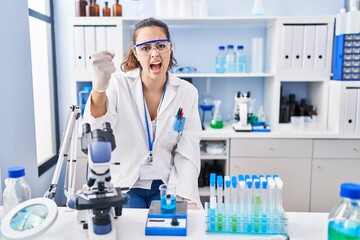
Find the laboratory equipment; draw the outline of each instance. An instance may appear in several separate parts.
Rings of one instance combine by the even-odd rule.
[[[244,46],[243,45],[239,45],[237,46],[236,57],[236,72],[243,73],[245,73],[246,72],[247,60],[244,50]]]
[[[76,0],[75,3],[75,16],[78,17],[82,17],[86,16],[86,8],[87,4],[88,4],[86,0]]]
[[[228,45],[227,44],[226,57],[225,55],[226,59],[225,72],[228,73],[232,73],[236,72],[236,60],[234,48],[234,45],[230,45],[232,44]]]
[[[248,132],[252,130],[252,128],[251,124],[248,123],[248,102],[249,104],[251,98],[250,95],[250,91],[249,91],[246,93],[242,93],[239,91],[235,97],[235,101],[238,105],[239,111],[239,118],[240,118],[239,122],[233,124],[233,127],[235,131],[244,132]]]
[[[205,126],[204,124],[205,120],[205,116],[206,112],[210,112],[211,114],[211,116],[213,116],[214,102],[214,100],[212,96],[208,94],[209,95],[204,96],[200,101],[199,107],[202,113],[201,116],[202,129],[205,130]]]
[[[163,184],[159,186],[160,194],[160,198],[161,208],[162,212],[163,210],[167,211],[171,210],[175,210],[176,206],[176,186],[173,184]]]
[[[221,102],[221,100],[215,100],[213,101],[215,110],[214,113],[213,118],[210,123],[210,127],[213,128],[220,129],[224,126],[220,110]]]
[[[254,0],[254,4],[253,5],[251,14],[255,16],[263,16],[264,14],[263,0]]]
[[[216,55],[216,73],[225,73],[226,58],[225,47],[223,46],[219,46],[218,49],[218,51]]]
[[[3,193],[3,216],[13,208],[21,203],[30,199],[31,197],[31,191],[29,186],[26,182],[24,178],[25,174],[25,170],[24,167],[12,167],[8,169],[8,178],[4,181],[6,186]]]
[[[72,105],[70,109],[66,127],[59,152],[59,156],[52,181],[48,190],[44,195],[45,198],[54,199],[61,170],[64,161],[67,157],[71,146],[71,151],[70,158],[67,162],[67,170],[65,180],[65,194],[67,198],[67,203],[69,207],[77,210],[84,210],[77,213],[84,218],[80,219],[83,223],[88,225],[88,231],[89,239],[116,239],[116,231],[114,227],[114,219],[122,215],[122,206],[127,203],[127,198],[121,188],[115,187],[111,184],[110,166],[111,151],[116,148],[115,139],[111,127],[109,123],[104,123],[103,129],[96,129],[92,132],[89,124],[85,123],[83,129],[81,140],[81,150],[88,155],[89,176],[87,182],[80,191],[74,193],[76,160],[77,138],[77,121],[80,116],[80,112],[79,107]]]
[[[122,16],[122,6],[123,5],[119,4],[119,0],[116,0],[116,2],[112,7],[113,12],[113,16]]]
[[[145,235],[166,236],[187,236],[187,202],[176,202],[176,207],[172,211],[168,211],[164,212],[164,211],[159,200],[152,200],[149,210],[145,228]]]
[[[103,7],[102,12],[103,16],[111,16],[111,10],[108,6],[108,2],[107,1],[103,3],[106,5]]]
[[[237,176],[232,176],[230,182],[230,176],[225,176],[225,182],[224,184],[222,175],[217,175],[217,195],[218,201],[215,206],[211,203],[205,203],[207,227],[206,231],[209,233],[217,233],[254,234],[276,235],[277,239],[287,239],[287,231],[288,222],[286,214],[282,206],[282,191],[283,183],[280,177],[276,175],[268,175],[266,179],[263,175],[244,175],[238,175],[239,183],[237,185]],[[210,195],[214,200],[215,196],[215,191],[214,187],[210,187]],[[210,180],[215,187],[215,177],[210,174]],[[222,203],[223,192],[225,197]],[[279,183],[277,186],[275,182]]]
[[[342,183],[340,189],[340,194],[341,200],[339,204],[332,210],[329,216],[328,231],[328,240],[339,240],[337,239],[351,240],[360,239],[360,185],[355,183]]]

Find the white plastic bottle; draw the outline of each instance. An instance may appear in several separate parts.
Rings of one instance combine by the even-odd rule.
[[[218,52],[216,56],[216,73],[224,73],[225,71],[226,58],[225,47],[223,46],[219,46],[218,48]]]
[[[4,180],[6,186],[3,193],[3,217],[8,212],[14,207],[23,202],[30,199],[31,197],[31,191],[29,186],[24,179],[25,174],[25,170],[24,167],[12,167],[8,169],[8,178]]]
[[[358,34],[359,32],[359,27],[360,25],[358,21],[358,15],[360,15],[360,11],[355,7],[352,7],[350,12],[347,12],[346,15],[346,34]]]
[[[243,45],[239,45],[237,46],[236,57],[236,72],[243,73],[247,72],[246,71],[246,67],[247,63],[246,55],[245,54]]]
[[[347,21],[345,9],[343,7],[338,14],[337,13],[336,20],[335,35],[338,36],[346,33],[346,21]]]
[[[229,73],[233,73],[236,72],[236,61],[235,57],[234,46],[232,45],[227,45],[226,58],[226,63],[225,72]]]

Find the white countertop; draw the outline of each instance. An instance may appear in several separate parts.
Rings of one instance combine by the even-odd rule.
[[[237,239],[249,240],[256,239],[277,239],[273,237],[269,238],[264,238],[264,236],[229,234],[207,234],[205,231],[205,210],[188,210],[188,228],[186,237],[152,236],[145,236],[145,223],[148,211],[147,209],[123,209],[123,215],[119,217],[116,221],[117,240],[140,240],[145,239],[149,240],[168,239],[192,239],[196,240]],[[291,240],[318,240],[327,239],[327,213],[308,213],[288,212],[289,224],[288,233]],[[59,210],[57,219],[52,227],[36,239],[41,240],[60,240],[65,239],[67,240],[74,239],[78,240],[87,239],[87,231],[82,229],[82,225],[76,222],[76,211],[70,211],[66,208],[58,208]],[[0,236],[0,239],[5,239],[4,237]]]
[[[225,127],[221,129],[217,129],[207,128],[202,133],[201,137],[204,139],[232,138],[255,138],[259,139],[264,138],[277,138],[282,139],[280,138],[307,139],[360,139],[360,134],[341,134],[331,131],[291,131],[290,127],[284,127],[283,130],[278,131],[264,132],[238,132],[234,131],[231,125],[225,125]]]

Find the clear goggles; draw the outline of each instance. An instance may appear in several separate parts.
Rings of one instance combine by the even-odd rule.
[[[140,43],[133,46],[136,50],[139,55],[146,56],[150,55],[154,47],[159,54],[164,53],[170,50],[170,47],[171,43],[170,39],[161,39],[159,40],[152,40]]]

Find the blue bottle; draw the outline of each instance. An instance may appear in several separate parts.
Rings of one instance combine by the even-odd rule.
[[[247,63],[247,58],[245,54],[243,45],[239,45],[237,46],[236,57],[236,72],[243,73],[248,72],[246,71]]]
[[[226,61],[225,54],[225,47],[223,46],[219,46],[218,48],[218,52],[216,56],[216,73],[224,73],[225,71],[225,65]]]
[[[360,240],[360,185],[352,183],[342,183],[340,193],[341,201],[331,212],[329,216],[328,231],[328,240]]]
[[[78,101],[79,107],[81,111],[82,116],[83,114],[87,100],[89,96],[92,89],[92,86],[84,86],[82,90],[78,92]]]

